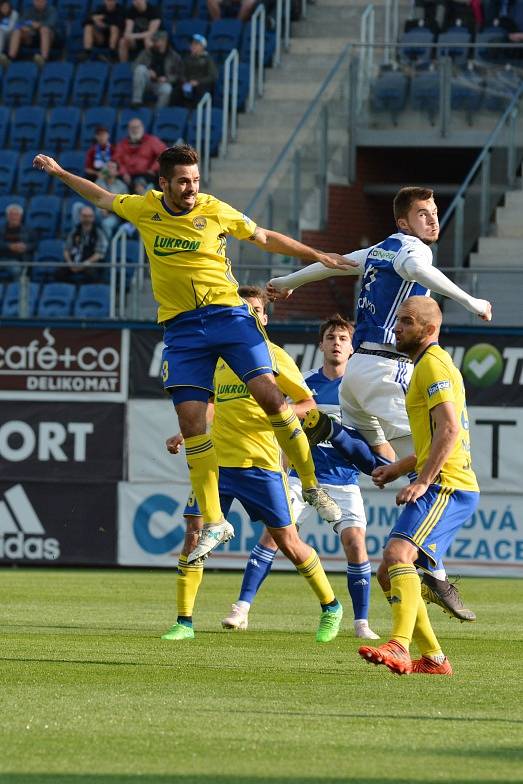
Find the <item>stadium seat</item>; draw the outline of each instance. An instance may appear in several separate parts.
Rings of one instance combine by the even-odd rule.
[[[76,19],[69,24],[68,24],[66,41],[65,42],[65,51],[67,59],[72,62],[76,61],[79,53],[83,50],[83,21],[80,19]]]
[[[83,62],[77,67],[73,85],[72,103],[76,106],[87,108],[87,107],[102,104],[109,73],[109,67],[106,63],[100,62]]]
[[[20,156],[18,167],[17,192],[29,199],[32,195],[39,195],[47,193],[53,179],[47,174],[40,170],[34,168],[33,163],[34,157],[42,150],[36,149],[31,151],[27,151]]]
[[[438,44],[444,44],[443,48],[438,48],[438,57],[450,57],[456,65],[464,65],[467,61],[470,50],[465,46],[459,46],[459,44],[467,44],[471,42],[472,38],[471,34],[468,29],[461,26],[455,26],[440,34],[438,38]]]
[[[428,65],[432,58],[432,48],[426,45],[434,42],[434,35],[431,30],[425,27],[417,27],[407,31],[401,36],[399,50],[398,48],[400,62],[408,64],[414,64],[419,67]]]
[[[67,105],[69,97],[74,69],[74,65],[69,62],[59,61],[61,62],[49,62],[45,64],[41,72],[38,86],[37,97],[37,104],[50,107]]]
[[[67,150],[60,154],[59,161],[61,166],[74,174],[81,176],[85,176],[84,170],[85,160],[85,153],[80,151],[75,151]],[[62,196],[69,192],[69,190],[59,179],[54,179],[54,190],[55,194]]]
[[[7,105],[13,106],[30,105],[32,102],[38,75],[38,67],[34,62],[16,61],[10,64],[4,76],[3,95],[3,102]]]
[[[175,31],[172,40],[173,45],[176,51],[183,55],[189,52],[191,42],[193,35],[198,34],[206,36],[209,25],[208,22],[202,19],[182,19],[175,24]]]
[[[503,112],[507,107],[517,90],[519,77],[517,72],[508,65],[504,69],[488,74],[485,84],[485,91],[484,108],[490,111],[497,112]]]
[[[59,19],[67,21],[72,21],[75,19],[83,19],[87,14],[92,0],[57,0],[56,6],[58,11]]]
[[[107,99],[109,106],[114,107],[118,107],[127,105],[132,91],[132,69],[130,63],[117,63],[112,66],[109,81]]]
[[[383,71],[371,85],[370,100],[372,110],[378,112],[390,112],[394,126],[397,124],[397,115],[405,108],[408,91],[408,77],[403,73],[399,71]]]
[[[166,107],[159,110],[155,113],[152,130],[152,133],[158,136],[167,146],[171,146],[176,143],[179,138],[185,139],[189,114],[189,110],[181,107]]]
[[[110,294],[110,287],[106,284],[85,284],[80,287],[74,306],[74,316],[77,318],[104,318],[109,316]]]
[[[477,46],[475,50],[475,57],[478,62],[487,63],[498,63],[506,59],[507,51],[505,48],[483,48],[480,44],[498,44],[508,42],[507,32],[499,26],[489,26],[476,35],[476,41]]]
[[[223,113],[221,109],[213,108],[211,112],[211,129],[210,152],[211,156],[218,156],[222,133],[222,127]],[[196,112],[193,112],[188,126],[187,137],[188,143],[194,146],[196,143]]]
[[[0,283],[0,312],[1,310],[1,305],[3,301],[4,291],[5,287],[3,283]]]
[[[244,63],[240,62],[238,70],[238,83],[237,106],[238,111],[245,111],[249,88],[250,67],[248,63]],[[223,108],[223,92],[224,88],[223,75],[223,66],[220,70],[219,78],[217,83],[213,102],[216,107]]]
[[[20,286],[19,282],[12,282],[7,285],[4,295],[2,306],[2,318],[13,317],[17,318],[19,315],[19,306]],[[34,316],[39,290],[39,284],[31,281],[28,285],[28,316]]]
[[[80,134],[80,148],[86,150],[93,144],[96,129],[99,125],[108,128],[110,140],[112,139],[116,120],[116,110],[110,106],[100,106],[98,107],[92,107],[88,109],[83,113],[83,117]]]
[[[0,151],[0,195],[10,194],[14,188],[14,184],[19,158],[18,152],[4,149]]]
[[[4,106],[0,106],[0,149],[4,147],[6,143],[7,139],[9,126],[10,122],[10,109]]]
[[[192,16],[194,5],[194,0],[163,0],[161,7],[162,11],[162,16],[164,20],[164,27],[168,28],[173,21],[176,20],[188,19]]]
[[[209,14],[207,0],[196,0],[196,8],[197,12],[196,16],[200,19],[208,21],[211,19]]]
[[[208,50],[211,55],[217,64],[222,64],[232,49],[239,49],[240,45],[243,28],[243,21],[236,19],[221,19],[212,23],[208,39]]]
[[[135,117],[139,117],[141,119],[145,129],[145,132],[149,132],[151,126],[152,114],[151,110],[148,107],[142,106],[136,109],[126,108],[122,109],[117,123],[116,138],[116,142],[127,136],[127,127],[130,120]]]
[[[54,237],[57,233],[61,216],[62,202],[58,196],[44,195],[32,197],[26,213],[26,225],[30,226],[31,230],[41,239]]]
[[[424,111],[428,113],[431,124],[435,124],[435,119],[439,108],[440,94],[440,76],[438,72],[431,71],[413,75],[411,83],[411,104],[413,109]]]
[[[22,106],[13,111],[11,119],[11,126],[9,147],[13,149],[17,149],[22,152],[29,148],[37,148],[40,146],[41,138],[45,120],[45,109],[35,106]]]
[[[76,287],[73,283],[59,282],[51,282],[43,285],[36,313],[37,317],[44,318],[61,318],[68,317],[71,312],[72,306],[76,293]]]
[[[127,240],[126,247],[126,260],[127,264],[126,269],[126,286],[128,287],[134,275],[139,262],[140,252],[140,242],[137,240]]]
[[[62,106],[54,108],[50,111],[47,123],[44,140],[44,148],[50,150],[58,154],[62,149],[75,147],[80,121],[80,110],[73,106]]]
[[[472,125],[474,114],[480,110],[483,99],[483,80],[473,69],[467,68],[456,73],[451,82],[451,108],[455,111],[465,111],[469,125]]]
[[[63,253],[64,243],[61,239],[42,239],[38,244],[33,261],[38,262],[38,266],[31,267],[31,279],[36,282],[46,282],[53,279],[58,267],[64,263],[64,257]]]
[[[266,29],[264,39],[264,67],[271,67],[276,47],[276,36],[275,32]],[[250,21],[244,28],[240,49],[240,60],[243,62],[250,63],[250,46],[252,30],[252,24]],[[256,51],[257,49],[258,41],[256,41]]]

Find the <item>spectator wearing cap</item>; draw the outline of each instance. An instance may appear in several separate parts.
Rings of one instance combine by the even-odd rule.
[[[0,279],[19,279],[24,263],[30,260],[35,246],[35,239],[33,233],[24,227],[23,223],[24,213],[23,207],[17,203],[10,203],[5,210],[5,224],[0,234]]]
[[[150,5],[147,0],[132,0],[132,5],[125,15],[125,22],[123,34],[119,42],[119,53],[120,61],[127,62],[132,51],[134,57],[143,49],[150,49],[152,46],[153,35],[159,30],[161,23],[161,16],[157,7]]]
[[[128,186],[138,177],[143,177],[149,182],[155,182],[159,167],[157,159],[160,154],[167,146],[155,135],[145,133],[144,125],[138,117],[133,117],[128,124],[128,136],[117,143],[114,157],[120,168],[120,176]]]
[[[92,179],[96,179],[108,161],[114,157],[115,147],[110,142],[109,130],[104,126],[98,126],[95,131],[95,136],[94,143],[89,148],[86,153],[84,168],[86,176]]]
[[[119,167],[117,161],[113,160],[109,160],[101,170],[95,184],[114,194],[125,194],[129,192],[127,185],[119,176]],[[118,226],[121,222],[119,218],[115,213],[102,209],[98,208],[96,214],[107,237],[110,239]]]
[[[207,0],[207,4],[209,15],[213,21],[219,20],[223,16],[235,16],[242,21],[248,21],[260,0]]]
[[[133,88],[131,106],[136,107],[143,105],[144,93],[148,90],[155,94],[157,99],[156,108],[158,109],[169,105],[173,88],[183,82],[183,63],[179,54],[170,45],[167,31],[159,30],[153,36],[153,43],[151,49],[146,49],[141,52],[133,63]]]
[[[190,107],[194,107],[206,92],[212,92],[218,76],[218,68],[207,51],[207,40],[202,34],[195,34],[192,39],[189,52],[184,59],[184,81],[182,85],[181,102]]]
[[[102,4],[97,6],[94,10],[83,22],[83,41],[84,51],[79,55],[80,60],[90,59],[93,47],[109,47],[111,60],[117,60],[118,45],[124,24],[124,13],[122,7],[114,0],[103,0]]]

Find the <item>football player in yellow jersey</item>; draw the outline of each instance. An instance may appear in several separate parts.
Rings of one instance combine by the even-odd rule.
[[[178,145],[165,150],[159,157],[159,191],[153,190],[143,195],[114,195],[88,180],[64,170],[54,159],[39,153],[32,164],[58,179],[99,208],[113,211],[136,226],[145,245],[150,265],[153,292],[158,304],[158,320],[165,326],[162,374],[165,389],[170,393],[184,438],[191,481],[204,521],[198,546],[191,554],[191,559],[197,559],[234,535],[234,530],[222,515],[218,491],[218,464],[212,441],[206,433],[206,409],[213,386],[213,375],[218,357],[222,357],[238,376],[269,418],[279,444],[297,470],[302,482],[304,499],[327,521],[336,522],[342,516],[339,507],[318,484],[309,445],[296,415],[287,404],[275,381],[274,361],[262,326],[239,296],[226,251],[227,235],[249,241],[269,253],[279,253],[336,267],[352,266],[351,262],[336,254],[323,253],[276,232],[258,227],[246,216],[210,195],[201,194],[197,152],[188,145]]]
[[[268,418],[249,392],[247,387],[224,361],[219,360],[214,377],[214,401],[211,434],[216,447],[220,467],[219,488],[221,501],[226,514],[235,498],[240,501],[252,519],[264,522],[275,543],[305,578],[320,601],[322,611],[316,638],[317,642],[328,642],[337,636],[343,611],[326,576],[317,553],[300,539],[293,516],[286,478],[281,465],[281,452]],[[194,639],[192,615],[197,592],[203,576],[203,558],[190,561],[190,556],[197,545],[196,538],[201,525],[200,510],[192,493],[184,512],[187,522],[187,534],[178,565],[177,588],[177,621],[161,638],[168,640]],[[315,405],[312,394],[295,363],[283,349],[271,343],[281,369],[276,381],[283,394],[293,400],[295,414],[302,416]],[[263,324],[267,323],[265,308],[267,301],[264,292],[256,287],[241,287],[240,292],[258,315]],[[182,434],[167,439],[167,448],[172,453],[177,454],[183,442]]]
[[[390,641],[378,647],[362,646],[358,652],[370,663],[386,665],[391,671],[400,674],[413,673],[452,675],[452,669],[432,629],[421,593],[421,585],[416,566],[423,568],[436,562],[447,550],[461,525],[474,513],[479,501],[479,488],[471,465],[469,432],[463,380],[448,353],[437,344],[442,318],[438,304],[432,298],[416,296],[405,300],[398,310],[395,333],[398,350],[409,355],[414,363],[414,369],[406,397],[406,405],[416,453],[393,464],[376,468],[373,473],[374,482],[380,487],[415,469],[417,477],[397,494],[397,505],[406,505],[390,534],[377,575],[381,586],[391,606],[393,626]],[[414,638],[422,657],[412,662],[408,648]]]

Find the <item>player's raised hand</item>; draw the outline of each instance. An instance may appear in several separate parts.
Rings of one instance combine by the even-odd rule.
[[[184,439],[181,433],[175,435],[166,439],[166,447],[168,451],[172,454],[179,454],[181,447],[184,442]]]
[[[483,313],[484,314],[480,314],[480,318],[485,321],[489,322],[492,318],[492,306],[490,302],[485,300],[484,302],[485,304],[485,309]]]
[[[39,154],[35,156],[33,163],[33,167],[44,171],[48,174],[54,176],[60,176],[64,171],[54,159],[50,157],[43,154]]]
[[[322,253],[318,260],[326,267],[334,269],[346,269],[357,268],[360,266],[359,262],[353,260],[336,253]]]
[[[293,289],[283,288],[278,288],[274,285],[272,281],[269,281],[266,286],[266,292],[268,297],[271,302],[287,299],[292,293]]]

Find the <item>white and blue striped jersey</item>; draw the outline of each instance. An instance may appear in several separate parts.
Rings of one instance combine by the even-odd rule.
[[[394,327],[399,306],[410,296],[427,296],[431,293],[426,287],[412,280],[403,268],[406,261],[413,256],[427,266],[432,266],[432,250],[417,237],[399,232],[391,235],[382,242],[374,246],[348,254],[350,258],[359,260],[364,267],[364,271],[357,303],[356,328],[352,341],[355,350],[363,344],[395,345]]]
[[[319,483],[329,485],[357,485],[359,473],[355,467],[348,465],[341,455],[328,443],[323,443],[311,449],[314,462],[316,475]],[[332,379],[327,378],[321,368],[315,370],[311,370],[303,374],[305,379],[319,410],[325,413],[341,416],[339,400],[339,388],[342,378]],[[296,472],[290,471],[291,476],[297,476]]]

